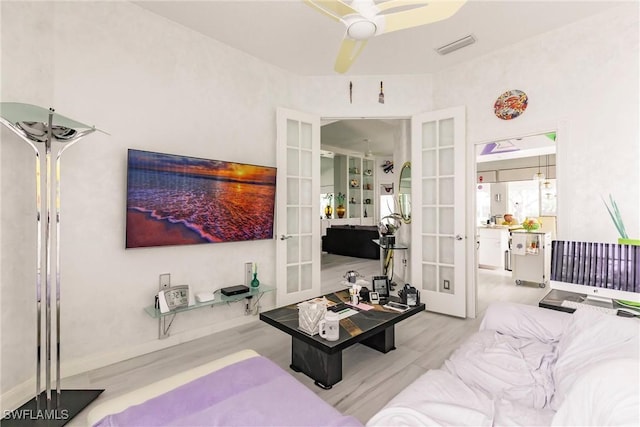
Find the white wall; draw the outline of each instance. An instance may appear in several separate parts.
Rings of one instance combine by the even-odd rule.
[[[620,207],[630,238],[640,236],[640,207],[639,80],[639,53],[638,2],[630,2],[606,12],[434,75],[434,109],[463,104],[467,106],[467,140],[471,144],[530,134],[555,128],[560,121],[568,125],[558,135],[557,172],[560,187],[558,191],[558,239],[616,242],[618,235],[600,198],[611,193]],[[530,99],[524,115],[509,121],[500,120],[493,114],[493,105],[499,94],[512,89],[524,90]]]
[[[299,108],[307,112],[319,114],[324,118],[350,118],[373,117],[386,118],[393,117],[406,118],[418,112],[428,111],[432,109],[432,79],[430,75],[395,75],[393,76],[321,76],[304,78],[302,84],[299,95]],[[377,101],[380,90],[380,81],[384,82],[385,103],[381,104]],[[349,81],[353,82],[353,103],[349,102]]]
[[[244,316],[242,304],[198,310],[177,316],[172,328],[172,339],[157,341],[158,323],[142,310],[153,302],[160,273],[171,272],[173,284],[191,284],[197,291],[242,283],[244,261],[259,262],[261,283],[275,284],[275,240],[124,250],[127,148],[135,148],[207,158],[275,166],[275,107],[292,105],[292,89],[298,85],[296,77],[128,3],[118,2],[2,2],[2,101],[15,101],[55,107],[58,112],[107,130],[111,136],[94,133],[68,150],[63,157],[62,190],[62,331],[63,376],[255,319]],[[4,393],[34,376],[35,366],[35,247],[33,155],[27,145],[2,127],[2,275],[1,279],[2,357],[0,392]],[[261,301],[267,307],[275,301],[271,295]]]

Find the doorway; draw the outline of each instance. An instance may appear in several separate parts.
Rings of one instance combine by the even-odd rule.
[[[395,209],[393,200],[389,208],[389,196],[393,191],[397,174],[390,171],[386,172],[381,166],[387,162],[392,163],[397,158],[401,165],[406,159],[402,156],[409,151],[409,142],[406,131],[410,125],[410,120],[405,118],[322,118],[321,123],[321,188],[320,192],[321,240],[326,238],[328,228],[350,225],[375,228],[382,217],[381,208]],[[323,293],[345,287],[342,283],[344,274],[351,270],[357,271],[369,281],[372,276],[381,274],[381,265],[379,260],[347,256],[321,251],[321,280]],[[346,212],[338,219],[337,207],[342,202],[346,207]]]
[[[474,159],[476,175],[475,183],[476,273],[476,313],[481,314],[492,301],[503,300],[535,304],[548,292],[548,288],[541,287],[540,283],[521,281],[516,286],[517,272],[513,272],[512,265],[515,255],[511,252],[512,233],[522,228],[522,222],[527,218],[541,219],[540,232],[551,232],[551,240],[556,238],[557,210],[557,183],[556,176],[558,135],[554,130],[520,137],[482,143],[474,145]]]

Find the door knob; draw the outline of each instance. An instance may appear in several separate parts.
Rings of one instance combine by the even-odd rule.
[[[458,233],[455,237],[455,239],[459,241],[462,240],[463,240],[463,236],[462,236],[459,234]]]
[[[281,235],[280,240],[286,240],[292,238],[292,236]]]

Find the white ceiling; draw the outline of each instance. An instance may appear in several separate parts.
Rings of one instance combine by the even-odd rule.
[[[568,24],[618,5],[621,1],[607,1],[495,0],[489,1],[469,0],[454,16],[446,20],[428,25],[387,34],[372,39],[346,75],[420,74],[437,72],[523,40]],[[177,0],[149,1],[133,1],[141,7],[297,75],[339,75],[332,69],[345,30],[343,25],[314,10],[301,0]],[[390,155],[393,149],[392,141],[402,121],[398,120],[343,120],[324,125],[322,131],[322,144],[347,150],[365,152],[370,148],[376,155]],[[476,43],[445,56],[438,55],[434,49],[463,37],[472,33],[477,39]]]
[[[321,132],[321,144],[323,149],[331,151],[335,149],[363,153],[371,152],[375,156],[389,156],[393,155],[394,141],[399,139],[401,126],[409,120],[401,119],[346,119],[323,124]]]
[[[428,25],[381,35],[370,40],[362,53],[346,75],[415,74],[439,72],[449,67],[576,21],[618,5],[620,0],[599,1],[585,0],[554,1],[546,0],[529,1],[525,0],[493,1],[470,0],[451,18]],[[301,0],[195,0],[133,1],[141,7],[286,70],[299,75],[336,75],[333,66],[345,29],[343,25],[314,10]],[[469,34],[473,34],[478,40],[475,44],[442,57],[433,50]]]

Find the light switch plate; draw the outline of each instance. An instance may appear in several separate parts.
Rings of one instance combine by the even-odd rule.
[[[166,289],[170,287],[171,285],[171,274],[169,273],[159,274],[159,290],[161,291]]]

